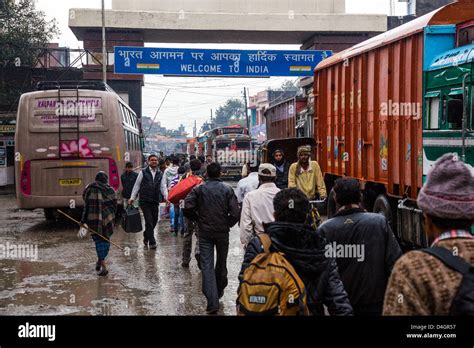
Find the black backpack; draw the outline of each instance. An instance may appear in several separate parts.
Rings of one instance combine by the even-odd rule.
[[[458,256],[453,255],[448,249],[441,247],[432,247],[434,248],[423,249],[423,251],[437,258],[441,261],[448,267],[462,274],[463,276],[460,286],[452,302],[449,314],[458,316],[463,315],[467,315],[474,316],[474,267],[467,263],[465,260]]]

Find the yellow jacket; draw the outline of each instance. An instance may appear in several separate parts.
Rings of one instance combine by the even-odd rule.
[[[307,171],[305,171],[301,168],[300,174],[296,177],[297,162],[292,164],[289,169],[288,182],[288,187],[290,188],[295,187],[299,189],[307,195],[308,199],[313,199],[316,197],[316,193],[319,193],[319,197],[322,199],[327,197],[326,189],[321,170],[319,164],[315,161],[310,161],[309,166]]]

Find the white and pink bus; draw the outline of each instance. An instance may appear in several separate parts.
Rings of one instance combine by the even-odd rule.
[[[56,208],[79,208],[83,206],[82,193],[86,185],[93,181],[97,172],[102,170],[109,174],[109,184],[116,190],[121,190],[120,175],[126,162],[130,161],[138,168],[142,162],[142,143],[137,116],[127,104],[109,87],[101,82],[92,81],[39,82],[37,91],[23,94],[19,102],[15,140],[16,163],[15,167],[17,199],[19,208],[24,209],[44,208],[46,219],[53,219],[56,215]]]

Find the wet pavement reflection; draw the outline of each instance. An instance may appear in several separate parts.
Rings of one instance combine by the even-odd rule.
[[[156,230],[158,249],[154,250],[145,249],[142,242],[143,233],[130,234],[125,233],[118,224],[111,240],[125,249],[124,251],[112,246],[107,260],[110,273],[105,277],[98,277],[94,271],[96,259],[94,243],[88,235],[83,241],[76,237],[78,228],[71,223],[61,222],[49,222],[44,219],[42,210],[28,211],[17,210],[14,195],[0,196],[0,245],[25,245],[38,247],[37,259],[0,259],[0,315],[205,315],[206,301],[201,291],[201,274],[193,257],[188,269],[181,268],[183,238],[179,236],[175,237],[169,232],[169,220],[160,221]],[[235,315],[235,304],[238,282],[237,277],[243,256],[243,250],[240,243],[238,225],[231,228],[229,252],[227,264],[229,284],[221,301],[219,315]]]

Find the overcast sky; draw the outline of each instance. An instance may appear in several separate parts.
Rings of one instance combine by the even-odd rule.
[[[164,77],[156,75],[145,75],[145,85],[142,91],[143,96],[142,115],[154,117],[158,107],[167,90],[170,90],[156,119],[169,129],[176,129],[180,124],[184,124],[187,132],[192,135],[193,120],[196,120],[199,129],[202,123],[209,119],[211,109],[215,110],[219,106],[225,103],[228,98],[242,98],[242,93],[244,86],[248,88],[251,96],[268,87],[278,87],[287,79],[296,80],[290,77],[254,78],[222,78],[210,77],[206,78],[198,77],[189,78],[183,77]],[[55,18],[59,25],[61,32],[60,36],[54,40],[62,46],[73,48],[82,47],[82,42],[78,41],[68,26],[68,12],[70,8],[101,8],[101,0],[37,0],[37,8],[45,12],[48,19]],[[157,47],[201,48],[242,49],[267,49],[284,50],[299,49],[299,45],[255,45],[193,44],[173,44],[147,43],[146,46]],[[390,10],[390,0],[346,0],[346,12],[351,13],[363,13],[372,14],[381,13],[388,14]],[[396,4],[396,11],[398,15],[403,12],[403,4]],[[105,7],[111,9],[111,0],[105,0]]]

